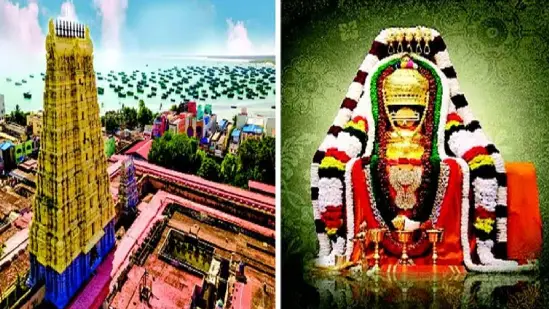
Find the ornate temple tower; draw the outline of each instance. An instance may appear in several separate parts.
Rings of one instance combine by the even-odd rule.
[[[118,196],[120,209],[121,214],[126,215],[131,215],[135,214],[137,210],[138,198],[137,182],[134,163],[133,164],[133,159],[130,157],[124,161],[121,167],[120,183]]]
[[[46,287],[46,300],[59,308],[64,308],[76,292],[89,277],[112,248],[115,242],[114,223],[114,205],[109,190],[109,181],[100,124],[95,75],[93,65],[93,47],[88,28],[75,22],[50,20],[46,39],[47,65],[45,81],[43,129],[41,136],[41,148],[38,160],[37,189],[33,204],[34,216],[30,230],[29,243],[31,270],[29,281],[30,286],[44,281]]]

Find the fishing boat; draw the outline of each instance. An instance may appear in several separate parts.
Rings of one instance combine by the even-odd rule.
[[[98,93],[99,95],[103,95],[104,93],[104,88],[100,87],[96,88],[98,89]]]
[[[13,80],[10,78],[6,78],[7,83],[8,82],[11,82]]]
[[[16,87],[17,86],[21,86],[22,84],[19,82],[15,82]]]
[[[231,109],[236,109],[238,107],[233,105],[232,104]]]
[[[31,91],[23,93],[24,98],[26,99],[30,99],[32,98],[32,94],[29,92]]]

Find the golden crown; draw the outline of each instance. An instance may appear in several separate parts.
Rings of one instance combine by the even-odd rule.
[[[417,64],[408,56],[404,56],[396,66],[396,70],[387,77],[383,82],[382,88],[384,101],[387,106],[394,105],[408,105],[425,106],[428,104],[429,96],[429,83],[427,79],[419,73]]]

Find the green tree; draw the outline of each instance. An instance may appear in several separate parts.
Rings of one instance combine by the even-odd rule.
[[[174,134],[170,131],[168,131],[162,137],[155,139],[152,145],[147,159],[152,163],[156,164],[185,173],[196,173],[200,166],[201,158],[200,154],[197,153],[198,147],[198,141],[194,138],[190,138],[185,134]]]
[[[138,124],[138,114],[136,109],[131,107],[123,107],[121,112],[122,116],[122,122],[126,128],[130,129],[134,129]]]
[[[114,137],[110,137],[105,143],[105,153],[108,159],[109,158],[115,153],[115,142]]]
[[[236,178],[237,174],[239,171],[239,165],[238,158],[235,156],[229,153],[230,154],[226,154],[221,164],[221,178],[224,182],[229,184],[236,185]]]
[[[275,144],[275,139],[272,137],[265,137],[259,140],[255,139],[248,139],[242,142],[238,150],[238,154],[241,165],[240,173],[245,173],[249,179],[258,181],[273,185],[275,184],[275,155],[276,151]]]
[[[110,111],[106,113],[104,117],[105,121],[105,128],[107,133],[110,134],[114,134],[114,133],[119,127],[119,121],[118,116],[114,111]]]
[[[220,171],[220,167],[218,163],[213,159],[209,157],[206,157],[202,163],[199,170],[197,174],[201,177],[208,180],[215,181],[219,181]]]
[[[178,112],[178,106],[174,104],[174,105],[171,106],[170,111],[176,112],[177,110]]]
[[[276,166],[276,145],[274,137],[263,137],[259,144],[259,151],[257,156],[256,167],[259,173],[257,180],[271,185],[275,185]]]
[[[21,111],[19,105],[16,105],[16,106],[15,110],[10,113],[10,120],[22,126],[26,126],[26,117],[25,113]]]
[[[153,114],[151,110],[146,107],[144,101],[140,99],[138,106],[137,117],[137,121],[141,128],[142,128],[146,125],[152,124],[153,118]]]

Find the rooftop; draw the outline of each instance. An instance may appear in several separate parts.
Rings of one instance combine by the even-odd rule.
[[[251,180],[248,183],[248,187],[252,190],[260,191],[266,193],[270,195],[275,195],[276,193],[276,187],[274,186],[259,182]]]
[[[262,134],[263,132],[263,127],[253,124],[248,124],[244,126],[242,130],[243,133]]]
[[[142,159],[147,160],[148,158],[148,154],[152,146],[153,141],[152,139],[149,139],[138,142],[136,144],[124,153],[127,155],[137,155],[141,157]]]

